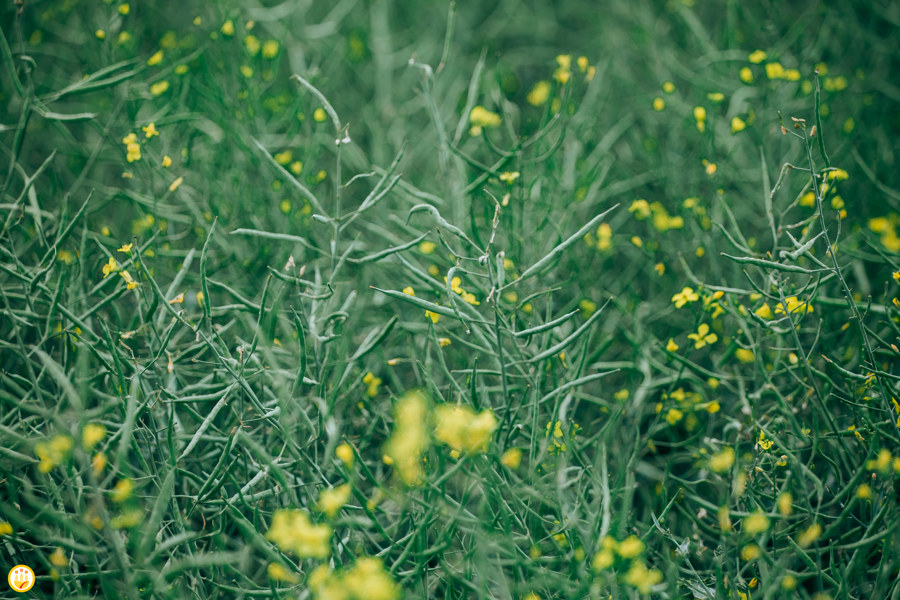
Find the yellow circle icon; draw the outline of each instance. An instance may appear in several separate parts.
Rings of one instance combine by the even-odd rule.
[[[15,566],[9,571],[8,578],[8,582],[13,591],[20,592],[27,592],[32,588],[35,582],[35,575],[33,570],[27,565],[20,564]]]

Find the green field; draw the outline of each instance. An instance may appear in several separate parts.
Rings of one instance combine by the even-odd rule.
[[[900,4],[893,2],[704,3],[685,0],[426,2],[379,0],[124,3],[119,0],[25,0],[0,6],[0,572],[29,565],[37,580],[25,594],[3,587],[2,598],[266,598],[326,600],[469,599],[900,599],[900,179],[896,162],[900,124]]]

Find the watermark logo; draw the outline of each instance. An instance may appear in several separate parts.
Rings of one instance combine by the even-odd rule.
[[[20,564],[14,567],[9,571],[8,578],[8,582],[13,591],[20,592],[27,592],[32,588],[35,582],[35,577],[34,572],[29,566]]]

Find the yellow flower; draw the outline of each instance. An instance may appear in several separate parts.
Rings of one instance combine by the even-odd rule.
[[[746,122],[739,117],[736,116],[731,119],[731,129],[732,133],[737,133],[744,130],[746,127]]]
[[[486,452],[492,439],[492,434],[498,423],[491,410],[486,410],[476,414],[470,407],[441,404],[435,410],[435,426],[434,435],[436,439],[446,444],[458,452],[475,453],[481,453]]]
[[[607,569],[612,566],[615,560],[615,557],[611,549],[603,548],[594,555],[592,562],[592,566],[595,571],[601,571]]]
[[[119,252],[130,254],[131,251],[134,244],[130,243],[129,244],[125,244],[116,250]]]
[[[333,518],[337,513],[349,500],[351,492],[351,487],[348,483],[332,488],[323,490],[320,494],[317,504],[317,510],[327,515],[328,517]]]
[[[119,271],[119,267],[114,257],[109,257],[107,264],[103,265],[102,271],[105,279],[109,274],[114,273]]]
[[[660,97],[655,97],[652,102],[652,106],[654,110],[659,111],[664,110],[666,105],[664,99]]]
[[[785,71],[782,65],[776,61],[772,63],[766,63],[765,68],[766,74],[769,79],[779,79],[784,78]]]
[[[161,165],[163,168],[167,168],[171,166],[172,164],[172,158],[165,154],[162,160]]]
[[[105,39],[107,34],[106,33],[103,29],[97,29],[94,33],[95,37],[100,40],[104,40]]]
[[[755,359],[754,352],[748,349],[740,348],[735,351],[735,355],[738,360],[743,363],[752,363]]]
[[[625,575],[625,582],[634,587],[642,594],[649,594],[652,587],[663,581],[663,573],[657,569],[648,569],[642,561],[635,561],[628,570]]]
[[[183,183],[184,177],[180,176],[174,180],[169,186],[169,189],[168,187],[169,192],[173,192],[177,190],[179,186]]]
[[[757,443],[762,449],[768,451],[773,445],[775,441],[767,439],[764,431],[760,431]]]
[[[160,63],[164,56],[162,50],[159,50],[150,57],[147,61],[147,66],[154,66]]]
[[[681,308],[690,302],[693,302],[699,300],[699,295],[690,287],[685,287],[677,294],[673,295],[671,301],[675,303],[676,308]]]
[[[784,303],[779,303],[775,309],[775,314],[785,314],[785,308],[787,309],[787,313],[804,312],[808,313],[813,312],[813,307],[807,302],[802,302],[795,296],[790,296],[785,299]]]
[[[57,567],[63,568],[67,566],[69,561],[61,547],[57,547],[54,552],[49,555],[49,559],[50,563]]]
[[[349,468],[353,466],[355,455],[352,447],[346,443],[342,443],[336,448],[335,453],[338,458]]]
[[[425,313],[426,317],[430,318],[432,322],[436,324],[439,320],[441,316],[437,313],[433,312],[429,310],[426,310]]]
[[[629,213],[633,213],[635,217],[640,220],[643,220],[647,218],[651,215],[651,210],[650,205],[645,199],[638,199],[633,201],[628,210]]]
[[[410,391],[397,404],[395,408],[395,424],[393,433],[386,446],[385,456],[394,466],[401,480],[407,485],[411,486],[419,484],[424,474],[422,456],[429,446],[430,442],[426,425],[428,421],[428,403],[426,398],[420,391]]]
[[[679,348],[679,347],[674,341],[671,337],[666,345],[666,350],[670,352],[676,352]]]
[[[401,590],[384,568],[381,559],[370,557],[362,557],[349,569],[339,577],[342,590],[353,600],[395,600],[400,597]],[[319,600],[326,600],[320,593]]]
[[[105,437],[107,432],[106,427],[100,424],[90,423],[83,428],[81,437],[83,448],[87,451],[91,450]]]
[[[751,535],[754,535],[768,530],[770,523],[768,516],[760,510],[756,510],[743,520],[743,531]]]
[[[517,469],[521,463],[523,453],[521,449],[516,447],[513,447],[506,450],[501,457],[500,462],[509,469]]]
[[[670,408],[666,416],[666,421],[672,426],[676,425],[683,417],[684,413],[680,410],[676,408]]]
[[[164,93],[169,89],[170,85],[166,79],[150,85],[150,91],[153,96],[158,96]]]
[[[863,483],[857,489],[856,493],[856,497],[860,499],[871,499],[872,495],[872,491],[871,487],[867,484]]]
[[[251,57],[255,57],[260,51],[261,45],[257,37],[253,35],[247,35],[244,39],[244,44],[248,52]]]
[[[324,559],[330,555],[330,548],[331,528],[327,525],[316,525],[310,522],[308,513],[299,509],[279,509],[274,513],[271,526],[265,535],[266,539],[273,542],[284,551],[289,551],[301,558],[315,558]]]
[[[151,122],[146,126],[142,127],[142,131],[145,133],[145,137],[149,139],[160,134],[159,133],[155,126],[155,122]]]
[[[749,61],[754,64],[758,64],[767,58],[768,55],[765,51],[757,49],[748,56]]]
[[[0,536],[12,535],[13,529],[10,523],[5,521],[0,521]]]
[[[693,110],[693,115],[695,119],[698,131],[703,132],[705,131],[705,126],[707,115],[706,109],[701,106],[695,106]]]
[[[552,88],[551,84],[547,81],[544,80],[537,82],[527,96],[526,99],[528,103],[534,106],[540,106],[546,103],[550,96]]]
[[[280,48],[279,41],[271,39],[263,43],[262,48],[262,57],[269,59],[276,57]]]
[[[709,462],[709,466],[715,473],[723,473],[729,471],[735,463],[735,453],[732,447],[728,446],[710,457]]]
[[[373,372],[368,372],[363,376],[363,381],[367,386],[367,392],[366,392],[368,396],[374,398],[378,392],[378,387],[382,384],[382,379],[374,376]]]
[[[798,536],[797,541],[798,545],[802,547],[807,547],[817,540],[821,536],[822,530],[822,526],[818,523],[813,523]]]
[[[281,564],[276,562],[271,562],[267,568],[267,573],[270,578],[277,581],[283,581],[289,583],[295,584],[299,582],[299,577],[294,573],[293,573]]]
[[[415,293],[413,288],[411,286],[407,286],[402,290],[404,294],[410,295],[415,297]]]
[[[92,458],[91,464],[94,475],[98,477],[102,472],[107,464],[107,458],[104,452],[97,452]]]
[[[235,29],[233,21],[229,19],[224,23],[220,29],[221,33],[226,36],[230,36],[234,35]]]
[[[662,89],[665,93],[670,94],[674,93],[674,92],[676,88],[674,83],[670,81],[665,81],[662,85]]]
[[[482,128],[495,128],[499,126],[501,122],[501,118],[499,114],[493,112],[488,110],[479,104],[471,110],[469,116],[469,120],[472,126],[470,134],[474,136],[480,135]]]
[[[112,500],[117,503],[123,503],[131,497],[134,489],[134,483],[129,477],[118,481],[113,490],[112,496]]]
[[[715,333],[710,333],[708,324],[702,323],[698,328],[698,333],[690,334],[686,337],[695,341],[695,348],[699,349],[708,344],[710,345],[716,342],[719,339]]]
[[[746,562],[750,562],[760,557],[762,552],[758,545],[752,543],[748,544],[741,549],[740,554],[741,558]]]
[[[618,544],[618,552],[621,557],[628,559],[632,559],[641,555],[645,549],[645,545],[643,541],[633,534]]]
[[[748,67],[742,67],[739,72],[739,77],[742,82],[746,84],[752,83],[754,78],[752,70]]]
[[[753,312],[761,318],[768,320],[773,318],[773,314],[768,304],[765,303]]]
[[[240,73],[246,78],[248,79],[252,77],[254,73],[254,69],[250,66],[245,64],[240,66],[239,69]]]
[[[319,122],[323,122],[327,120],[327,114],[323,107],[319,107],[314,110],[313,117],[314,121]]]
[[[791,493],[786,491],[779,495],[776,502],[779,512],[783,516],[790,516],[793,511],[793,498]]]
[[[125,15],[129,14],[130,10],[130,6],[128,3],[124,3],[118,7],[118,12],[123,15]]]
[[[520,177],[520,173],[517,171],[512,172],[504,172],[500,174],[499,178],[501,181],[510,185],[516,181]]]

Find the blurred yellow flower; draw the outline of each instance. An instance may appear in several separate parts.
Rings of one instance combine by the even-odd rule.
[[[308,513],[300,509],[279,509],[274,513],[271,526],[265,535],[266,539],[273,542],[284,551],[293,553],[300,558],[315,558],[324,559],[330,555],[330,548],[331,528],[327,525],[317,525],[310,522]]]
[[[82,443],[82,447],[87,451],[91,450],[105,437],[107,432],[106,427],[101,424],[89,423],[83,428],[81,437]]]
[[[540,106],[546,103],[550,96],[552,88],[550,82],[543,80],[537,82],[527,96],[526,99],[528,103],[534,106]]]
[[[394,429],[385,449],[385,458],[390,460],[398,475],[405,484],[411,486],[419,484],[424,474],[422,458],[430,443],[427,427],[429,409],[427,399],[422,392],[415,390],[406,393],[398,402],[394,409],[395,422]]]
[[[748,516],[743,519],[743,531],[751,535],[755,535],[768,530],[770,523],[768,516],[760,510],[756,510]]]
[[[758,64],[767,58],[768,55],[765,51],[757,49],[748,56],[748,59],[751,63]]]
[[[335,453],[336,455],[348,468],[353,466],[355,455],[352,447],[346,443],[342,443],[336,448]]]
[[[443,404],[436,407],[435,412],[435,438],[459,452],[474,453],[481,453],[486,452],[492,439],[492,434],[498,423],[491,410],[487,410],[477,413],[468,406],[460,406]]]
[[[734,464],[735,460],[735,452],[733,447],[727,446],[709,458],[709,466],[715,473],[724,473],[730,470]]]
[[[350,484],[343,484],[334,488],[326,489],[321,491],[319,497],[317,504],[317,510],[332,518],[336,515],[339,510],[349,501],[351,490]]]
[[[290,571],[280,563],[276,562],[271,562],[267,568],[267,573],[270,578],[277,581],[283,581],[289,583],[295,584],[299,582],[299,577],[294,573]]]

